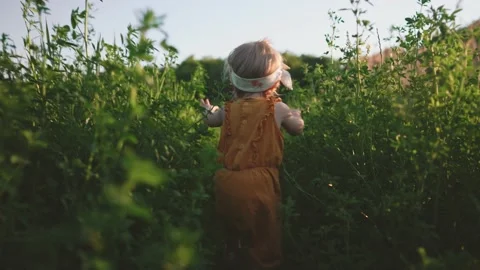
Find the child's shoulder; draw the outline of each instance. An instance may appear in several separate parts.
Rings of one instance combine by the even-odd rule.
[[[290,112],[290,107],[280,99],[280,100],[275,102],[275,110],[276,112],[281,114]]]

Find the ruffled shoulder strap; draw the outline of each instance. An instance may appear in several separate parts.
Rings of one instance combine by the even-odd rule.
[[[224,106],[224,119],[223,124],[225,128],[225,135],[230,136],[231,136],[230,116],[232,102],[233,101],[227,101]]]
[[[227,150],[227,137],[228,137],[232,135],[230,122],[230,117],[231,107],[232,101],[226,101],[224,105],[224,118],[222,126],[222,132],[219,141],[217,149],[219,151],[220,155],[217,160],[220,164],[224,162],[224,156]]]
[[[282,100],[278,97],[272,97],[268,99],[268,106],[260,123],[257,127],[256,134],[254,138],[251,143],[252,149],[252,157],[251,161],[250,161],[253,166],[256,162],[258,157],[258,143],[261,139],[264,134],[264,128],[267,121],[273,117],[274,117],[274,113],[275,103],[276,103]]]

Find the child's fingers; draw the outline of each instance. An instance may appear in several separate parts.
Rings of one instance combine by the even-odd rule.
[[[206,98],[204,99],[200,99],[200,105],[205,108],[208,109],[210,109],[211,105],[209,101],[210,100]]]
[[[210,102],[208,98],[207,99],[206,97],[205,102],[204,104],[208,106],[210,106]]]
[[[292,114],[300,116],[298,115],[301,115],[301,111],[297,109],[293,109],[291,110]]]
[[[202,107],[206,107],[206,105],[204,99],[200,99],[199,102],[200,102],[200,106]]]

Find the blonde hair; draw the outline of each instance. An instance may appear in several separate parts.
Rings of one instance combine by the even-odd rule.
[[[269,41],[265,39],[258,41],[245,43],[235,48],[229,55],[225,63],[224,72],[224,80],[230,77],[230,71],[232,71],[239,76],[246,79],[261,78],[270,75],[281,66],[285,69],[289,69],[289,67],[284,64],[284,60],[282,56],[278,51],[274,49]],[[264,91],[263,93],[265,97],[278,96],[276,91],[281,82],[277,82],[270,88]],[[234,87],[235,94],[239,97],[242,97],[249,94]]]

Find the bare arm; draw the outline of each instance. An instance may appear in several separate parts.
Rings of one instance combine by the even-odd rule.
[[[284,128],[290,135],[299,135],[303,133],[304,125],[304,121],[301,116],[299,111],[290,109],[288,105],[282,102],[277,102],[275,106],[276,115],[275,116],[278,124]]]

